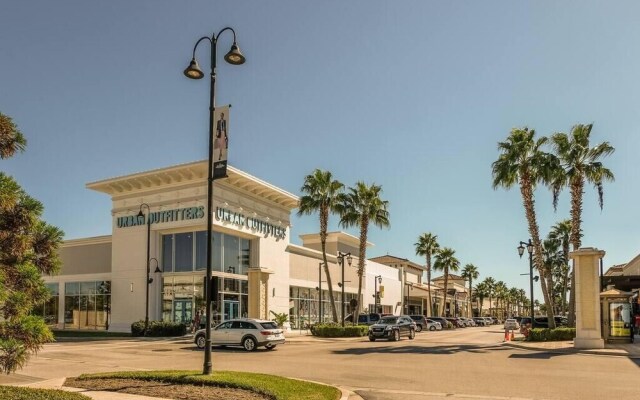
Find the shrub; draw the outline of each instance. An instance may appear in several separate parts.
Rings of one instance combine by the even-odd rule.
[[[454,326],[452,322],[448,321],[446,321],[446,326],[443,326],[443,329],[454,329]]]
[[[149,321],[148,328],[145,336],[144,327],[144,321],[136,321],[131,326],[131,336],[138,336],[159,337],[168,336],[182,336],[186,334],[187,330],[187,326],[183,323],[179,323],[160,321]]]
[[[334,323],[328,323],[324,324],[316,324],[311,327],[312,335],[322,337],[360,337],[368,335],[368,326],[364,325],[346,326],[342,327],[341,325]]]
[[[545,328],[535,328],[530,330],[526,340],[531,341],[556,341],[573,340],[576,335],[576,329],[563,327],[564,328],[557,328],[553,329]]]
[[[285,325],[283,324],[289,321],[289,317],[287,313],[277,313],[273,311],[269,312],[274,315],[274,321],[277,325],[277,326],[281,328]]]

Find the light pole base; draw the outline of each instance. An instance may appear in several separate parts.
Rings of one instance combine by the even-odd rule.
[[[605,347],[604,340],[600,338],[574,338],[574,348],[579,349],[604,349]]]

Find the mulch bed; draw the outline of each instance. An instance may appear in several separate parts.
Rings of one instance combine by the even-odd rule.
[[[179,400],[225,399],[226,400],[261,400],[270,399],[270,397],[242,389],[228,388],[224,388],[212,386],[206,386],[184,385],[161,382],[130,379],[86,379],[80,380],[73,378],[68,378],[65,383],[65,386],[89,389],[93,391],[113,391],[118,392]]]

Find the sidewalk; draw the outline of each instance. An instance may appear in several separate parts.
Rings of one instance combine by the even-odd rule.
[[[620,356],[624,356],[632,358],[640,358],[640,338],[636,339],[636,343],[609,343],[605,342],[605,349],[575,349],[573,341],[528,342],[523,340],[524,336],[516,333],[515,340],[502,343],[507,346],[521,349],[572,354],[610,355]]]

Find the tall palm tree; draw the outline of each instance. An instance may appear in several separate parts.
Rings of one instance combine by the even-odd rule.
[[[485,287],[487,292],[487,296],[489,299],[489,314],[491,317],[492,303],[492,297],[494,293],[496,283],[494,278],[490,277],[488,277],[484,279],[483,283]]]
[[[496,309],[501,310],[498,315],[500,319],[504,319],[504,311],[508,289],[506,285],[503,281],[496,282],[494,290],[495,292],[497,306]]]
[[[444,297],[442,311],[442,315],[440,316],[445,316],[446,305],[448,286],[448,280],[450,272],[458,272],[460,264],[458,259],[455,256],[455,250],[445,247],[440,250],[436,256],[436,260],[433,266],[434,270],[438,271],[442,271],[444,275]]]
[[[26,140],[10,117],[0,112],[0,159],[6,159],[12,157],[17,152],[22,152],[26,147]]]
[[[515,315],[516,311],[519,315],[519,310],[517,311],[515,310],[520,308],[519,307],[520,292],[519,289],[514,287],[509,289],[509,297],[511,306],[510,309],[510,316],[511,316]]]
[[[471,314],[471,305],[472,291],[473,285],[472,287],[473,280],[478,279],[479,275],[477,268],[473,264],[469,263],[470,264],[466,264],[462,271],[461,275],[464,279],[468,281],[469,285],[469,311]]]
[[[562,279],[561,309],[563,313],[567,312],[566,296],[568,288],[570,267],[569,269],[569,255],[570,245],[571,221],[569,218],[556,223],[551,229],[549,235],[549,239],[558,240],[560,243],[562,248],[563,256],[565,263],[562,269],[563,274]]]
[[[548,280],[544,279],[543,250],[541,242],[534,204],[534,190],[538,183],[550,183],[554,169],[555,158],[541,149],[548,139],[544,137],[535,140],[535,130],[526,128],[513,128],[505,141],[497,143],[500,154],[497,160],[492,164],[493,188],[503,187],[509,189],[515,185],[519,185],[528,226],[529,233],[533,242],[534,250],[533,256],[535,265],[541,275],[540,280],[545,303],[550,304],[550,297],[547,287]],[[556,328],[552,308],[547,307],[547,314],[550,328]]]
[[[479,312],[478,316],[482,317],[482,311],[483,303],[485,298],[488,297],[488,291],[487,287],[485,283],[482,282],[477,284],[474,291],[474,295],[477,300],[478,300],[479,304],[478,308]]]
[[[520,300],[521,306],[522,308],[519,307],[518,310],[518,314],[521,315],[523,314],[525,305],[527,299],[526,295],[526,291],[523,289],[518,289],[518,297]]]
[[[368,185],[359,180],[354,187],[350,188],[343,201],[339,206],[341,218],[340,224],[345,227],[358,226],[360,231],[359,244],[358,275],[359,278],[357,299],[359,304],[354,313],[354,321],[358,320],[363,279],[366,256],[366,249],[368,230],[371,223],[380,228],[389,227],[390,225],[388,207],[388,201],[381,199],[382,187],[374,184]]]
[[[561,189],[566,186],[570,187],[571,203],[571,228],[570,240],[574,251],[580,249],[582,233],[581,229],[582,201],[585,183],[593,184],[597,191],[600,209],[603,209],[603,181],[614,181],[614,174],[602,164],[601,159],[611,154],[616,150],[607,141],[590,148],[590,135],[594,124],[579,124],[572,127],[570,135],[559,133],[552,135],[551,140],[557,157],[562,168],[562,172],[556,175],[554,185],[554,207],[557,203],[558,194]],[[570,326],[575,326],[575,273],[572,268],[568,321]]]
[[[426,256],[426,270],[427,274],[428,296],[428,305],[427,316],[431,316],[433,308],[431,290],[431,280],[432,256],[436,255],[440,247],[437,241],[437,235],[430,233],[424,233],[418,238],[418,242],[414,244],[416,251],[416,255],[422,256]]]
[[[333,290],[332,282],[326,254],[326,242],[328,226],[329,214],[334,213],[339,211],[339,205],[344,199],[344,185],[338,181],[333,179],[331,172],[317,169],[311,174],[306,176],[301,190],[304,194],[300,199],[297,216],[307,215],[318,212],[320,220],[320,236],[324,270],[328,287],[330,301],[333,321],[338,323],[338,317]]]

